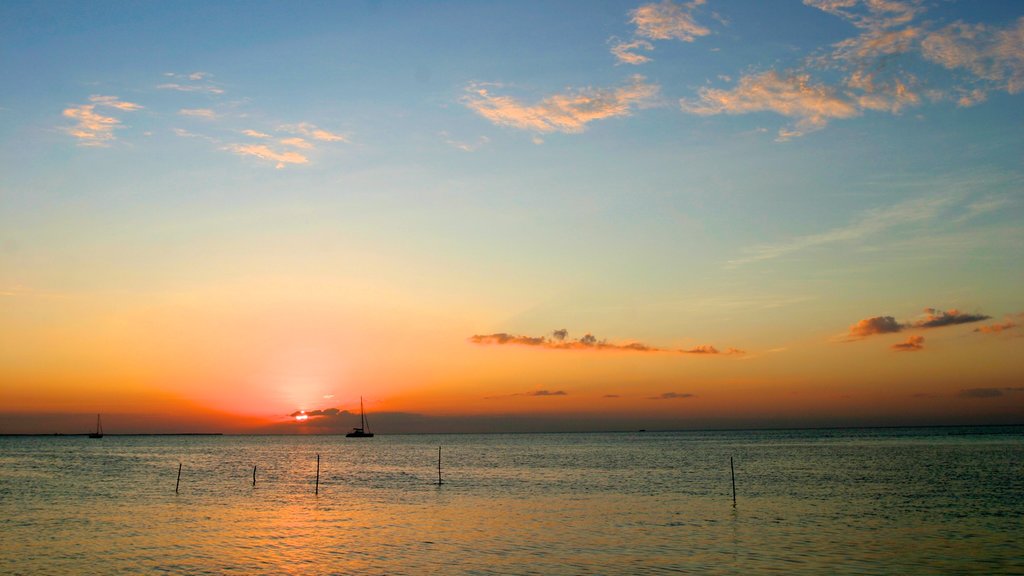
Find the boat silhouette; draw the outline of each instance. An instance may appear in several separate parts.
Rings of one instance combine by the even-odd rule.
[[[102,426],[100,416],[101,415],[97,414],[97,418],[96,429],[94,432],[90,432],[88,435],[89,438],[103,438],[103,433]]]
[[[360,401],[360,407],[361,427],[354,427],[352,431],[344,435],[349,438],[369,438],[374,436],[374,434],[368,430],[368,426],[363,407],[363,400],[361,396]]]

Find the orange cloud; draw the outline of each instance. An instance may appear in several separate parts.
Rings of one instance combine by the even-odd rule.
[[[617,42],[612,46],[611,51],[620,63],[637,65],[649,62],[651,58],[635,52],[637,50],[644,50],[651,51],[654,47],[650,42],[643,40],[635,40],[631,42]]]
[[[923,344],[924,340],[923,336],[912,335],[904,342],[891,345],[891,349],[898,351],[905,351],[910,352],[923,350],[924,346]]]
[[[877,29],[894,27],[910,23],[921,9],[917,2],[906,2],[898,0],[804,0],[804,4],[843,18],[861,28]]]
[[[861,338],[877,334],[900,332],[904,326],[896,321],[893,316],[878,316],[864,319],[862,319],[850,327],[849,336],[853,338]]]
[[[280,130],[297,134],[309,137],[319,141],[328,142],[349,142],[348,137],[342,134],[333,133],[318,127],[309,123],[304,122],[294,125],[285,125],[280,127]]]
[[[1024,321],[1024,313],[1019,313],[1014,315],[1010,315],[1006,317],[1004,322],[999,324],[994,324],[980,327],[974,330],[976,332],[992,334],[997,334],[1005,331],[1014,329],[1019,327],[1021,321]]]
[[[282,152],[276,151],[265,145],[259,145],[253,144],[249,145],[235,144],[227,147],[227,149],[240,155],[244,155],[253,156],[260,159],[276,162],[276,169],[283,169],[287,164],[305,164],[309,162],[308,158],[297,152],[292,151]]]
[[[1017,94],[1024,90],[1024,16],[1006,28],[958,22],[930,34],[921,41],[923,57],[950,70],[957,69],[966,70],[979,79],[986,81],[1011,94]]]
[[[134,103],[122,101],[116,96],[108,96],[92,95],[89,100],[95,104],[98,105],[115,108],[120,110],[129,111],[135,111],[143,108],[141,105]]]
[[[619,344],[609,343],[605,340],[601,340],[589,333],[578,339],[568,339],[568,332],[563,329],[553,331],[550,337],[542,336],[537,337],[497,333],[486,335],[475,335],[470,337],[469,341],[476,344],[516,345],[531,346],[561,350],[595,350],[662,353],[742,355],[744,351],[734,348],[727,348],[725,352],[721,352],[712,345],[701,345],[688,350],[675,350],[660,348],[637,342],[631,342]]]
[[[467,107],[497,125],[544,133],[556,132],[571,133],[581,133],[590,122],[614,117],[629,116],[634,107],[643,105],[653,100],[659,91],[658,85],[648,84],[642,76],[633,76],[631,84],[615,89],[584,89],[564,94],[553,95],[534,105],[526,105],[511,97],[493,95],[479,84],[472,85],[467,89],[469,93],[463,100]]]
[[[692,43],[696,38],[710,34],[710,30],[696,22],[690,12],[695,8],[703,4],[705,0],[697,0],[684,4],[676,4],[669,0],[643,5],[631,12],[631,22],[635,24],[637,28],[636,35],[656,40],[669,40],[674,39]]]
[[[68,134],[78,139],[80,145],[89,146],[108,146],[110,141],[114,140],[114,130],[122,127],[119,119],[96,112],[96,107],[100,106],[125,111],[135,111],[141,109],[140,105],[129,102],[120,101],[118,97],[94,95],[90,97],[91,104],[85,104],[63,110],[62,115],[75,121],[75,125],[65,128]]]
[[[699,115],[740,114],[769,111],[796,119],[796,125],[791,129],[779,130],[779,140],[785,140],[824,128],[829,120],[855,117],[861,113],[857,106],[825,85],[811,83],[810,77],[805,74],[781,76],[774,70],[760,74],[743,76],[733,90],[702,88],[699,93],[699,101],[693,102],[684,99],[679,102],[683,111]]]

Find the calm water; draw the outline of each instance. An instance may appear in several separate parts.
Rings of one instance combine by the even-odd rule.
[[[217,437],[0,437],[0,574],[646,574],[671,573],[1024,574],[1024,427],[749,432],[380,436],[366,441],[333,437],[229,436]],[[729,457],[735,458],[738,506],[732,507]],[[437,487],[437,446],[443,446],[445,484]],[[316,454],[321,456],[319,494],[315,496]],[[174,491],[179,462],[183,464],[178,495]],[[257,465],[257,485],[252,487],[252,465]]]

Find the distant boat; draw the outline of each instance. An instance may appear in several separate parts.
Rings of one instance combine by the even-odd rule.
[[[363,400],[361,396],[360,401],[360,406],[361,426],[353,428],[352,432],[346,434],[346,437],[351,438],[369,438],[374,436],[374,433],[368,431],[368,427],[363,406]]]
[[[103,433],[101,421],[99,413],[97,415],[97,419],[96,428],[95,432],[88,433],[89,438],[103,438]]]

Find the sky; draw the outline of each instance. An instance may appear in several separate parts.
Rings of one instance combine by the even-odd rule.
[[[1024,3],[1013,1],[840,0],[588,2],[5,2],[0,5],[0,322],[0,433],[81,433],[102,413],[106,432],[332,433],[356,427],[361,397],[375,433],[1024,423]]]

